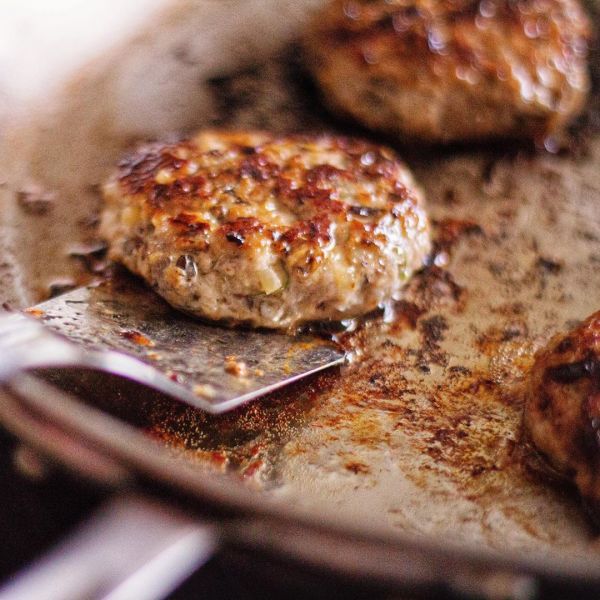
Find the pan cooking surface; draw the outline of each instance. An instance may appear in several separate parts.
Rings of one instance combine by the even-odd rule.
[[[520,444],[524,381],[534,353],[551,335],[598,309],[600,294],[600,139],[591,133],[599,102],[594,98],[578,148],[565,155],[533,155],[526,149],[503,148],[414,152],[400,148],[426,192],[438,242],[432,264],[410,282],[405,299],[396,305],[395,314],[373,319],[339,338],[356,359],[340,373],[329,373],[223,417],[210,417],[153,395],[120,400],[139,413],[149,433],[198,467],[199,477],[212,470],[234,472],[251,486],[305,505],[310,510],[334,506],[364,523],[495,547],[588,555],[594,536],[573,491],[542,479],[529,467],[530,457]],[[4,187],[4,244],[12,243],[16,253],[14,265],[3,265],[5,296],[15,307],[41,300],[51,282],[67,286],[87,280],[103,267],[93,219],[99,201],[92,180],[64,182],[59,169],[41,159],[31,162],[29,175],[55,193],[50,210],[36,212],[18,190],[23,181]],[[282,130],[315,127],[345,128],[314,108],[313,96],[296,92],[307,82],[293,83],[284,59],[209,83],[222,102],[221,110],[207,124],[267,127]],[[112,147],[97,164],[98,180],[121,150]]]

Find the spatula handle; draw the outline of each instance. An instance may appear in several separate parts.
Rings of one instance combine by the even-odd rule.
[[[216,544],[215,529],[195,521],[174,508],[140,496],[131,494],[114,497],[91,518],[53,550],[20,574],[0,590],[0,600],[74,600],[78,599],[131,600],[159,600],[167,595],[212,555]]]

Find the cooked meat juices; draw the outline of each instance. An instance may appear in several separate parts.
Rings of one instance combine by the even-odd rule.
[[[529,436],[544,459],[558,474],[574,483],[600,524],[600,311],[595,313],[577,328],[568,334],[554,337],[547,347],[538,354],[530,377],[524,423]]]
[[[432,142],[475,140],[492,137],[543,137],[562,128],[582,109],[589,85],[586,57],[590,25],[577,0],[334,0],[316,17],[306,38],[307,62],[322,89],[326,102],[370,127],[403,138],[419,138]]]
[[[104,188],[105,205],[100,232],[110,241],[110,256],[144,278],[173,306],[206,319],[267,328],[292,328],[309,321],[344,319],[366,313],[400,294],[403,286],[414,271],[420,268],[430,248],[429,227],[420,195],[408,170],[389,149],[358,140],[327,135],[275,137],[263,132],[204,132],[189,140],[171,144],[148,144],[123,160]]]

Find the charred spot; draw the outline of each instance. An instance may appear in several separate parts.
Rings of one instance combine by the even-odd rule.
[[[577,362],[560,364],[547,368],[544,376],[557,383],[566,384],[574,383],[583,378],[590,378],[596,380],[600,383],[600,360],[591,352],[585,359]]]
[[[331,222],[326,215],[319,215],[314,218],[298,222],[284,233],[278,243],[284,247],[290,246],[297,242],[307,241],[317,244],[326,244],[331,240],[330,229]]]
[[[183,148],[193,149],[193,144],[189,141],[181,141],[176,145],[156,143],[147,145],[134,152],[127,155],[119,163],[119,180],[129,193],[135,194],[147,190],[148,186],[153,184],[155,174],[162,169],[176,170],[181,168],[186,162],[173,153],[177,150]]]
[[[305,174],[305,182],[311,185],[322,184],[337,180],[337,179],[342,178],[351,179],[352,177],[348,171],[343,169],[339,169],[332,165],[328,164],[322,164],[308,170]]]
[[[260,181],[265,181],[280,174],[280,169],[277,165],[269,161],[267,157],[263,154],[258,153],[254,153],[244,160],[241,165],[239,171],[239,176],[243,178],[251,178]]]
[[[561,354],[570,351],[574,350],[575,346],[575,343],[573,339],[569,337],[566,337],[560,341],[556,348],[556,351]]]
[[[369,218],[381,215],[383,212],[383,210],[378,208],[363,206],[357,206],[353,205],[348,207],[348,212],[353,215],[366,218]]]
[[[257,219],[252,217],[243,217],[224,224],[220,228],[226,239],[228,241],[238,246],[242,246],[250,235],[256,232],[263,232],[263,227]]]
[[[228,232],[225,236],[227,240],[240,246],[245,242],[245,237],[239,232]]]
[[[316,204],[329,202],[331,200],[332,190],[330,189],[322,189],[313,185],[309,184],[292,191],[291,194],[294,199],[301,204],[303,204],[308,201]]]
[[[202,232],[209,230],[211,226],[207,222],[199,220],[197,216],[189,213],[180,213],[180,214],[168,220],[171,224],[185,228],[186,231],[191,233]]]
[[[484,473],[486,470],[485,466],[479,464],[474,466],[473,466],[471,470],[471,474],[474,478]]]
[[[164,184],[156,184],[152,186],[149,195],[149,200],[151,204],[158,205],[162,203],[171,199],[171,195],[169,186]]]
[[[332,198],[332,189],[318,187],[316,184],[309,183],[296,189],[292,188],[292,183],[288,178],[280,177],[278,180],[275,191],[280,198],[291,207],[299,205],[302,206],[308,204],[313,210],[318,211],[340,213],[345,212],[345,205],[339,201]]]
[[[249,156],[257,153],[257,149],[255,147],[251,146],[241,146],[239,150],[241,154],[246,155],[244,156]]]
[[[455,365],[450,367],[449,367],[448,371],[452,373],[456,373],[462,375],[470,375],[472,371],[468,368],[464,366],[459,365]]]

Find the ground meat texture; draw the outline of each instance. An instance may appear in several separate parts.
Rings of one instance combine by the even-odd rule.
[[[430,249],[429,227],[420,194],[409,172],[390,149],[345,137],[298,135],[279,138],[262,132],[226,132],[208,131],[180,143],[144,145],[123,160],[103,189],[105,201],[100,230],[110,245],[110,257],[146,279],[173,306],[203,318],[235,325],[287,329],[312,321],[340,320],[368,313],[392,298],[400,297],[404,285],[414,271],[421,267]]]
[[[436,142],[465,141],[504,137],[532,137],[541,139],[562,129],[583,107],[590,84],[586,61],[590,28],[587,18],[577,0],[332,0],[314,21],[305,39],[307,64],[323,90],[324,100],[334,108],[357,119],[367,126],[400,137]]]
[[[557,473],[575,484],[596,519],[600,524],[600,310],[569,334],[554,337],[546,348],[539,352],[530,376],[524,420],[526,432],[546,463]]]

